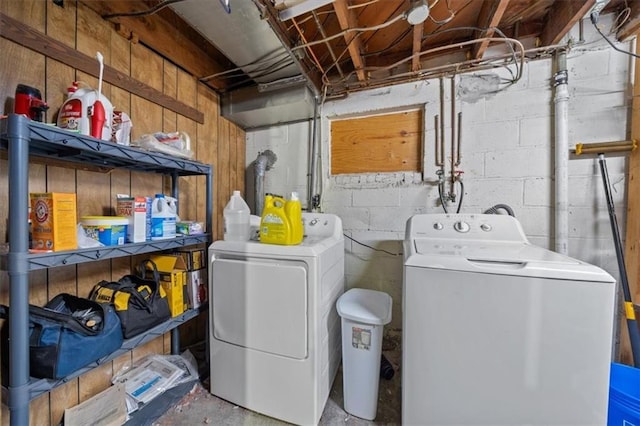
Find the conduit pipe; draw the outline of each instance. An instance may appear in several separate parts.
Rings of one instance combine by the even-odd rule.
[[[311,154],[310,175],[310,179],[308,195],[307,208],[308,211],[316,211],[320,203],[320,193],[316,194],[317,186],[317,177],[318,173],[317,166],[317,162],[319,153],[317,136],[318,108],[319,100],[318,96],[314,96],[314,106],[311,136]]]
[[[568,135],[568,108],[569,104],[568,75],[565,50],[556,52],[557,70],[554,77],[555,96],[554,100],[555,104],[555,251],[562,254],[568,255],[568,162],[569,158]]]

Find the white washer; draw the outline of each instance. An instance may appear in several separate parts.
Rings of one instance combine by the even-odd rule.
[[[335,308],[336,301],[344,290],[344,243],[340,218],[332,214],[304,213],[305,237],[302,244],[294,246],[264,244],[254,241],[245,242],[215,241],[209,248],[210,343],[211,393],[233,403],[275,418],[298,424],[318,424],[341,359],[340,319]]]
[[[615,279],[599,268],[530,244],[517,220],[507,215],[416,215],[406,223],[403,306],[402,423],[411,425],[606,425],[615,297]]]

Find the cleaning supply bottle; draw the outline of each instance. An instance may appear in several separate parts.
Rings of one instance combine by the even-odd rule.
[[[232,195],[223,212],[224,224],[224,240],[229,241],[248,241],[250,237],[250,211],[248,206],[242,197],[239,190],[234,190]]]
[[[291,240],[290,244],[296,245],[301,243],[303,239],[304,229],[303,227],[301,203],[297,192],[292,192],[289,199],[285,204],[285,211],[291,227]]]
[[[97,91],[87,86],[79,88],[79,82],[73,82],[71,87],[68,88],[68,98],[61,106],[57,121],[57,127],[78,132],[83,135],[91,135],[91,122],[90,109],[99,98],[104,110],[104,121],[102,125],[101,139],[106,140],[111,140],[111,134],[113,111],[113,107],[110,101],[102,94],[98,97]]]
[[[156,194],[155,198],[152,203],[151,226],[151,240],[159,240],[172,238],[176,238],[176,214],[172,211],[168,201],[163,194]]]
[[[285,209],[286,202],[284,198],[275,195],[267,194],[265,198],[263,213],[261,218],[260,233],[260,240],[262,243],[286,245],[293,245],[293,235],[291,225]]]

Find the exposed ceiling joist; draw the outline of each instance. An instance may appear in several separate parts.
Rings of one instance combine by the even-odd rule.
[[[477,27],[488,29],[479,33],[477,38],[492,37],[496,31],[492,28],[497,28],[506,10],[510,0],[485,0],[477,20]],[[474,45],[471,51],[472,58],[481,59],[489,45],[488,39]]]
[[[545,46],[558,44],[574,25],[586,15],[594,4],[596,0],[582,0],[580,1],[567,1],[555,2],[556,7],[552,8],[549,12],[546,25],[540,36],[540,44]]]
[[[361,54],[362,49],[361,42],[357,35],[353,31],[345,32],[344,38],[359,81],[365,81],[364,64],[364,60]],[[358,26],[357,19],[353,11],[349,10],[347,3],[347,0],[336,0],[333,4],[333,6],[341,28],[344,31],[351,28],[357,28]]]
[[[421,52],[422,42],[422,37],[424,29],[424,23],[420,23],[415,25],[413,29],[413,40],[412,55],[413,53],[411,69],[414,72],[418,71],[421,67],[420,62],[421,64],[419,53]]]
[[[173,61],[192,74],[198,77],[210,76],[223,71],[234,65],[228,61],[219,62],[215,57],[215,53],[208,49],[203,49],[203,46],[210,45],[196,31],[174,14],[169,11],[142,17],[118,17],[110,18],[109,21],[115,24],[120,24],[119,33],[131,33],[147,46]],[[105,16],[123,13],[129,13],[134,10],[130,1],[82,0],[82,3],[101,16]],[[222,89],[226,86],[222,80],[214,78],[208,80],[207,84],[218,90]],[[171,17],[169,21],[162,16]],[[127,29],[123,32],[122,27]]]
[[[617,38],[622,41],[637,35],[640,33],[640,2],[635,1],[630,3],[630,12],[629,16],[624,24],[620,29],[617,34]]]

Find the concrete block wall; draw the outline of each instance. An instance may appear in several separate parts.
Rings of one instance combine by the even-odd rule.
[[[434,116],[440,113],[439,81],[435,79],[356,93],[343,100],[325,103],[321,109],[321,159],[322,211],[339,215],[344,222],[347,286],[370,288],[387,292],[394,298],[392,328],[400,328],[402,323],[402,245],[406,220],[414,214],[443,212],[438,195],[436,174]],[[497,78],[510,78],[508,70],[497,69],[456,76],[456,110],[462,112],[462,141],[460,170],[464,171],[464,196],[460,212],[480,213],[498,203],[509,205],[515,212],[531,242],[550,249],[554,248],[554,95],[552,87],[554,60],[547,58],[526,63],[523,76],[516,84],[493,91]],[[623,140],[629,137],[631,58],[608,47],[588,21],[584,21],[584,41],[568,52],[569,84],[569,144]],[[345,175],[332,176],[330,168],[330,123],[333,118],[373,114],[421,105],[425,112],[424,173],[400,173]],[[569,256],[600,266],[617,278],[618,272],[602,181],[597,160],[593,155],[571,156],[569,167]],[[266,191],[281,193],[299,187],[306,201],[306,181],[299,181],[307,174],[310,122],[247,133],[247,160],[253,159],[259,151],[268,148],[288,159],[268,173]],[[611,154],[607,161],[619,226],[624,237],[626,198],[625,174],[627,165],[625,156]],[[450,145],[450,81],[444,80],[446,127],[445,136],[446,172],[449,177]],[[600,22],[605,27],[611,24],[610,17],[603,17]],[[618,47],[628,50],[634,48],[628,43],[620,43]],[[577,27],[568,37],[579,40]],[[456,212],[456,204],[448,203],[449,212]]]

